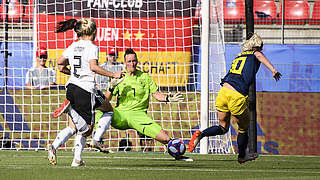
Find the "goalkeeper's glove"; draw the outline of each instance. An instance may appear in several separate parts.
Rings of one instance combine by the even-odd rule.
[[[112,93],[115,87],[125,79],[123,78],[118,79],[112,78],[111,78],[108,84],[108,91]]]
[[[166,97],[166,102],[182,102],[184,99],[182,95],[181,96],[180,92],[175,93],[177,94],[173,94],[169,93]]]

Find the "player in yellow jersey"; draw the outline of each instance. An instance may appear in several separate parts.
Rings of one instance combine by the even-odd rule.
[[[215,106],[218,111],[218,115],[219,125],[210,127],[201,132],[198,130],[194,133],[189,143],[189,150],[191,153],[203,137],[222,135],[228,132],[230,125],[230,118],[234,118],[238,125],[238,134],[237,141],[239,154],[238,157],[238,161],[240,164],[257,158],[258,154],[247,154],[248,134],[247,132],[249,124],[248,97],[249,87],[253,82],[256,74],[260,66],[260,63],[264,64],[272,73],[273,76],[276,81],[280,80],[281,75],[261,52],[263,47],[263,41],[255,32],[251,38],[244,43],[242,47],[242,52],[234,59],[231,67],[227,75],[222,80],[221,85],[223,86],[220,90],[217,97]]]

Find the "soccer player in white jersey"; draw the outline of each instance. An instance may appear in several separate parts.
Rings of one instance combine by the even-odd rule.
[[[54,87],[56,84],[56,74],[54,70],[50,68],[46,67],[46,62],[48,57],[47,50],[46,48],[40,48],[36,53],[37,59],[37,63],[35,68],[33,68],[29,69],[26,75],[26,88],[31,89],[48,89]]]
[[[87,145],[91,147],[91,148],[95,148],[99,150],[104,153],[108,153],[111,151],[103,146],[102,137],[103,135],[109,127],[110,125],[110,119],[112,118],[113,112],[112,107],[111,109],[108,102],[101,106],[96,109],[95,118],[95,123],[94,128],[92,134],[92,138],[89,144]],[[107,50],[107,57],[105,62],[101,65],[99,66],[111,72],[118,72],[124,70],[124,65],[118,62],[117,63],[118,54],[117,50],[115,48],[111,48]],[[110,79],[108,76],[96,75],[96,81],[98,89],[103,91],[107,90]],[[70,105],[70,100],[66,100],[62,103],[63,104],[56,109],[53,116],[55,118],[63,114],[64,113],[68,113],[68,108]]]
[[[101,106],[96,109],[95,122],[95,126],[92,135],[93,136],[89,146],[92,147],[99,149],[101,152],[105,152],[105,153],[109,152],[109,150],[103,147],[102,137],[103,135],[109,127],[110,125],[110,121],[112,117],[113,113],[113,112],[112,108],[106,111],[104,106],[105,105]],[[117,50],[115,48],[111,48],[107,50],[107,57],[105,63],[99,66],[111,72],[116,72],[125,70],[124,69],[124,65],[118,62],[117,63],[118,54]],[[108,82],[110,81],[110,78],[105,76],[97,75],[96,78],[97,84],[99,89],[103,91],[107,90],[108,86]]]
[[[85,19],[83,18],[79,20],[73,19],[65,21],[59,22],[56,33],[61,33],[70,30],[74,30],[79,40],[71,44],[63,53],[56,63],[58,63],[59,71],[71,76],[66,84],[67,91],[66,96],[70,103],[69,110],[68,112],[72,120],[70,121],[68,126],[59,133],[53,143],[48,145],[48,158],[50,163],[54,165],[57,163],[56,154],[56,149],[68,140],[72,135],[76,133],[74,153],[74,157],[71,166],[85,166],[82,160],[82,153],[87,136],[91,135],[94,122],[94,109],[104,103],[105,99],[102,93],[96,89],[95,74],[98,74],[111,77],[118,78],[122,77],[122,72],[113,73],[101,68],[98,64],[98,59],[99,49],[93,42],[95,39],[97,29],[95,21],[91,19]],[[70,70],[68,67],[70,64]]]

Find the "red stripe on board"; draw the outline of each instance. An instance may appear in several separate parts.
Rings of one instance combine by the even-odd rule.
[[[132,18],[128,19],[122,18],[95,18],[98,28],[97,37],[95,43],[99,46],[101,51],[105,51],[105,48],[110,47],[117,47],[121,52],[125,48],[130,47],[140,51],[191,51],[192,39],[192,18],[167,18]],[[57,22],[73,18],[71,17],[59,16],[40,14],[38,14],[38,39],[41,47],[46,47],[49,49],[64,49],[74,41],[73,37],[74,37],[73,31],[68,31],[64,33],[54,33]]]

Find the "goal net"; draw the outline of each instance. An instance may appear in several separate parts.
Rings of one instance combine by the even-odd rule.
[[[52,117],[54,110],[66,99],[64,85],[69,77],[59,72],[57,68],[57,60],[65,49],[77,39],[73,31],[58,34],[54,33],[57,22],[69,19],[92,18],[96,21],[98,29],[95,43],[100,47],[99,64],[103,64],[106,60],[107,53],[110,48],[116,48],[119,54],[118,62],[123,62],[123,56],[126,48],[132,48],[137,52],[139,63],[139,69],[150,74],[162,93],[174,93],[178,91],[182,93],[185,99],[182,103],[161,103],[152,98],[149,107],[148,115],[169,132],[172,138],[181,138],[187,145],[193,133],[200,125],[201,88],[200,76],[201,72],[200,51],[201,30],[200,3],[192,0],[169,1],[151,0],[55,0],[21,1],[11,0],[8,5],[5,4],[1,10],[2,26],[9,26],[1,31],[10,37],[0,45],[2,51],[11,53],[11,56],[1,54],[0,100],[0,137],[2,141],[0,148],[31,149],[45,149],[46,145],[54,140],[58,132],[67,126],[67,114],[57,118]],[[210,105],[209,120],[209,126],[218,123],[214,106],[215,97],[219,88],[220,79],[225,73],[223,31],[222,0],[211,0],[211,4],[214,9],[211,13],[210,24],[210,55],[209,90],[210,98],[202,101],[209,101]],[[134,130],[121,131],[111,127],[104,136],[104,145],[115,151],[166,151],[165,146],[147,137],[142,137]],[[47,48],[48,58],[46,66],[54,70],[56,86],[48,89],[38,86],[31,89],[26,87],[27,72],[37,67],[39,63],[36,58],[36,52],[37,48]],[[211,153],[233,153],[230,136],[228,135],[210,138],[208,147]],[[73,136],[66,144],[62,145],[60,149],[69,150],[73,148]],[[6,7],[16,9],[8,18]],[[2,39],[7,39],[5,34]]]

